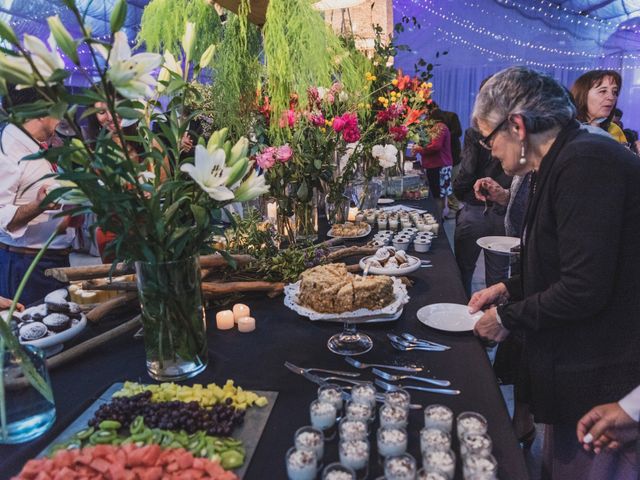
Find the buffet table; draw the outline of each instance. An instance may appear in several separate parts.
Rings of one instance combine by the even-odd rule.
[[[242,301],[250,306],[257,323],[257,331],[250,334],[215,330],[215,310],[209,310],[209,368],[189,383],[223,383],[230,378],[245,389],[279,391],[279,396],[246,474],[245,479],[265,480],[286,479],[284,455],[293,442],[293,435],[297,428],[309,424],[309,404],[316,396],[317,386],[286,369],[283,362],[288,361],[300,366],[353,370],[342,358],[328,351],[326,344],[329,337],[342,329],[342,324],[313,322],[298,316],[283,305],[282,298],[268,299],[264,295],[245,297]],[[392,363],[399,361],[422,363],[427,374],[452,381],[452,387],[463,391],[460,396],[448,396],[411,391],[412,401],[424,405],[439,403],[449,406],[456,414],[468,410],[479,412],[487,418],[495,455],[500,467],[500,478],[514,480],[529,478],[523,456],[512,429],[506,408],[484,349],[476,338],[468,334],[445,334],[430,329],[416,321],[416,311],[424,305],[443,302],[467,303],[455,260],[442,230],[429,252],[418,256],[432,261],[433,268],[421,268],[409,276],[415,283],[409,289],[410,301],[399,321],[373,325],[360,325],[359,329],[371,336],[374,341],[373,350],[358,358],[366,362]],[[0,447],[0,477],[7,478],[18,472],[26,460],[38,454],[75,418],[105,390],[115,382],[130,380],[150,383],[146,371],[142,341],[127,334],[69,364],[54,370],[51,374],[58,416],[55,426],[37,441],[21,445]],[[399,352],[393,349],[385,336],[389,331],[410,333],[452,346],[447,352]],[[423,425],[422,411],[411,413],[409,452],[420,460],[418,432]],[[327,444],[325,463],[337,460],[337,440]],[[383,473],[374,459],[375,445],[372,445],[371,480]],[[106,325],[88,328],[76,341],[80,341],[104,329]],[[408,205],[434,210],[433,202],[407,202]],[[369,370],[363,370],[362,378],[372,379]],[[455,478],[462,478],[460,467]]]

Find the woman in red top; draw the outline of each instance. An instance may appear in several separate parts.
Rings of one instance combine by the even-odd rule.
[[[426,170],[429,187],[440,209],[442,218],[446,217],[449,211],[446,200],[448,196],[452,194],[452,184],[451,179],[453,160],[451,149],[450,132],[443,119],[438,117],[436,111],[431,117],[437,122],[430,132],[432,140],[427,146],[423,147],[416,146],[413,150],[421,155],[421,164]]]

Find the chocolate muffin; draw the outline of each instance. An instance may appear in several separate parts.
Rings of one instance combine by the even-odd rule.
[[[81,306],[74,302],[69,302],[68,305],[68,309],[69,309],[68,313],[66,313],[71,319],[75,319],[77,320],[81,319],[82,313],[82,311]]]
[[[60,289],[52,292],[48,294],[45,298],[45,303],[49,312],[68,313],[69,309],[67,298],[68,298],[68,293],[66,289]]]
[[[22,312],[20,317],[22,322],[26,322],[37,321],[41,322],[47,314],[47,307],[44,303],[36,306],[27,308]]]
[[[20,337],[23,341],[32,341],[40,339],[45,337],[48,333],[48,328],[43,323],[34,321],[29,323],[22,324],[19,329],[19,333]]]
[[[58,333],[65,330],[69,328],[71,324],[71,319],[67,315],[60,313],[52,313],[43,319],[44,325],[52,332]]]

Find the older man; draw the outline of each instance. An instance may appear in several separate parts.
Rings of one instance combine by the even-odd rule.
[[[50,178],[42,178],[55,171],[53,167],[47,160],[21,160],[26,156],[35,153],[50,140],[59,121],[51,116],[29,120],[20,128],[11,124],[0,125],[0,221],[0,295],[10,298],[14,296],[20,281],[39,250],[55,231],[59,232],[33,273],[20,299],[24,303],[28,304],[42,298],[49,292],[64,285],[60,282],[43,275],[46,268],[69,266],[70,246],[74,236],[74,230],[67,227],[69,219],[53,218],[58,212],[53,205],[43,206],[42,202],[53,182]],[[12,90],[3,99],[3,108],[9,109],[13,106],[32,103],[40,98],[34,89]]]

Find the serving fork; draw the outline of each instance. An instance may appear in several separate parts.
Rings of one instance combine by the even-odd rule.
[[[400,366],[396,365],[365,363],[351,357],[345,356],[345,361],[355,367],[360,369],[364,369],[374,367],[384,368],[406,372],[414,373],[422,371],[424,367],[412,366]]]
[[[376,368],[373,368],[372,371],[373,374],[385,380],[390,381],[397,381],[401,380],[408,379],[424,382],[443,387],[451,386],[451,382],[447,380],[442,380],[423,377],[411,375],[396,375],[385,372]]]
[[[400,385],[402,384],[395,385],[385,382],[377,378],[374,383],[386,391],[396,391],[401,389],[421,391],[425,392],[442,394],[449,395],[458,395],[461,393],[460,390],[437,388],[425,387],[410,385]]]

